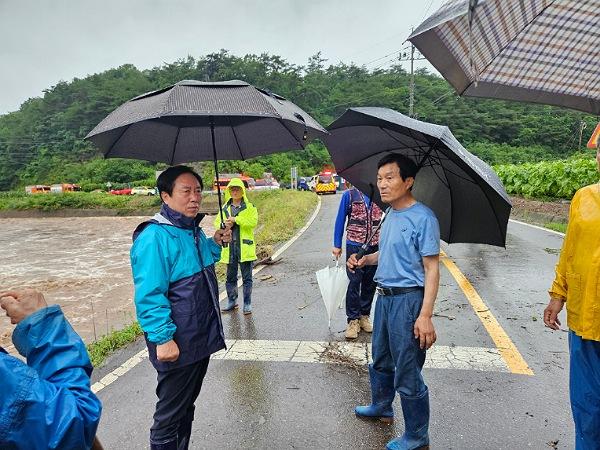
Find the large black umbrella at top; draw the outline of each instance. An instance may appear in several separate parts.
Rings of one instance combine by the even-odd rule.
[[[349,109],[328,127],[330,135],[324,138],[338,173],[384,208],[376,184],[377,162],[388,153],[400,153],[414,160],[420,169],[415,180],[413,191],[416,198],[431,208],[439,219],[441,238],[448,243],[482,243],[505,247],[507,225],[511,207],[510,200],[495,172],[484,162],[464,149],[447,127],[419,121],[387,108],[363,107]]]
[[[203,82],[192,80],[184,80],[172,86],[138,96],[118,107],[96,126],[86,137],[99,147],[105,157],[117,157],[138,159],[166,163],[171,165],[195,161],[213,160],[218,180],[218,160],[243,160],[280,151],[301,150],[314,138],[327,134],[326,130],[315,120],[295,104],[278,95],[258,89],[243,81]],[[221,210],[221,199],[219,191],[219,205]]]
[[[597,115],[600,115],[600,35],[598,31],[600,0],[454,0],[447,2],[420,25],[408,38],[460,95],[515,100],[561,106]]]

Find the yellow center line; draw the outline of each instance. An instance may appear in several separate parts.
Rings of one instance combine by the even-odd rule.
[[[535,375],[522,356],[515,345],[486,305],[473,286],[452,260],[443,252],[439,253],[443,263],[455,279],[494,342],[504,360],[512,373],[526,375]]]

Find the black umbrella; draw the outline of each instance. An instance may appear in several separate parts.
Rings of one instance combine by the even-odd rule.
[[[413,189],[414,196],[434,211],[440,223],[441,238],[448,243],[483,243],[505,247],[507,225],[511,208],[511,203],[498,177],[488,165],[464,149],[447,127],[419,121],[387,108],[364,107],[349,109],[328,127],[331,134],[324,139],[338,173],[383,207],[376,185],[377,162],[388,153],[400,153],[413,159],[420,168]]]
[[[326,130],[314,119],[293,103],[275,94],[258,89],[243,81],[205,82],[185,80],[167,88],[141,95],[121,105],[96,126],[86,137],[97,145],[106,157],[132,158],[166,163],[171,165],[195,161],[213,160],[218,181],[218,160],[242,160],[286,150],[302,150],[311,139],[327,134]],[[220,211],[222,210],[220,190],[218,185]]]

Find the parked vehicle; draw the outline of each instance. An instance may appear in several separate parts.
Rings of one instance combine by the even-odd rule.
[[[32,185],[30,186],[26,186],[25,189],[26,194],[39,194],[50,193],[51,191],[51,186],[45,185]]]
[[[140,187],[135,187],[131,189],[131,195],[145,195],[147,196],[156,195],[156,190],[157,189],[144,186]]]
[[[255,180],[251,177],[235,174],[222,174],[219,178],[218,182],[221,191],[224,191],[232,178],[237,178],[241,179],[246,189],[252,189],[254,185]],[[212,189],[215,193],[217,190],[217,181],[214,180]]]
[[[51,185],[51,192],[54,193],[62,193],[80,191],[81,187],[78,185],[70,183],[63,183],[59,184],[55,184]]]
[[[123,189],[114,189],[109,192],[109,194],[116,195],[131,195],[132,188],[125,188]]]
[[[255,181],[254,190],[265,190],[280,189],[280,184],[276,181],[274,179],[270,180],[264,179],[256,179]]]
[[[335,176],[334,174],[334,178],[337,188],[338,191],[343,191],[347,190],[346,180],[342,177],[341,176],[336,174]]]
[[[321,194],[331,193],[334,194],[337,192],[337,187],[333,173],[329,171],[325,171],[318,174],[315,188],[315,192],[320,195]]]
[[[309,191],[310,189],[310,188],[306,179],[307,178],[302,177],[298,179],[298,182],[297,189],[303,191]]]

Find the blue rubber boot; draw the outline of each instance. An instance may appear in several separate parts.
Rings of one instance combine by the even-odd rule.
[[[428,389],[419,397],[401,397],[401,402],[405,425],[405,430],[403,435],[388,442],[386,446],[387,450],[413,450],[417,449],[422,450],[429,449],[429,438],[428,431],[430,411]]]
[[[378,372],[370,363],[369,368],[370,381],[372,394],[372,404],[365,406],[357,406],[354,413],[359,417],[379,420],[385,423],[392,423],[394,414],[392,404],[396,392],[394,388],[394,374],[389,374]]]

